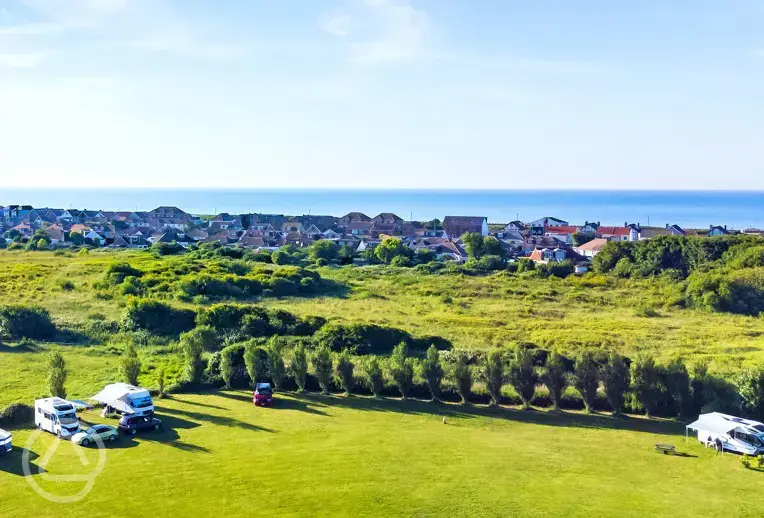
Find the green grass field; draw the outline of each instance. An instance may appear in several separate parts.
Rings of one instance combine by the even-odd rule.
[[[602,516],[762,516],[764,505],[759,497],[764,473],[744,469],[735,455],[716,456],[693,440],[685,446],[681,424],[632,418],[614,420],[610,417],[440,405],[425,402],[278,394],[275,408],[255,408],[244,390],[201,395],[180,395],[159,402],[158,413],[167,426],[160,432],[124,438],[107,447],[105,467],[89,495],[80,502],[58,506],[41,498],[21,475],[21,450],[31,431],[15,431],[16,452],[0,460],[0,499],[3,516],[34,516],[193,515],[198,516],[258,514],[263,515],[385,516],[396,515],[505,516],[509,515]],[[91,447],[86,454],[92,465],[84,468],[71,443],[62,442],[45,468],[50,475],[87,473],[96,465],[98,454]],[[83,482],[50,482],[36,474],[34,479],[43,489],[61,496],[79,492]],[[45,433],[32,445],[32,463],[37,465],[57,439]],[[653,452],[655,442],[671,441],[688,456],[666,456]],[[85,421],[105,421],[93,413],[83,413]]]

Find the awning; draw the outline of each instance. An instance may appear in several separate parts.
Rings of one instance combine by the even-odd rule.
[[[701,417],[701,418],[686,426],[686,428],[694,430],[700,430],[720,434],[725,434],[733,430],[739,426],[740,424],[722,419],[711,417]]]

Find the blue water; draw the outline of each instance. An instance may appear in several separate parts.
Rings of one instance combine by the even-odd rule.
[[[587,221],[599,221],[603,224],[620,225],[627,221],[660,226],[670,223],[690,228],[704,228],[710,225],[727,225],[732,228],[764,227],[764,192],[720,191],[559,191],[519,190],[515,191],[391,190],[284,190],[228,189],[224,190],[110,189],[10,189],[0,187],[0,205],[19,204],[65,208],[112,210],[149,210],[162,205],[173,205],[191,213],[211,214],[220,212],[241,213],[325,214],[339,216],[351,211],[360,211],[372,216],[380,212],[393,212],[405,219],[426,220],[452,215],[487,216],[490,222],[506,222],[517,219],[527,221],[546,216],[554,216],[578,225]]]

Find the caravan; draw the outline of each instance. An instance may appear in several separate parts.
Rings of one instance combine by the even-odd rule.
[[[764,423],[715,412],[701,414],[697,420],[685,428],[697,433],[698,440],[705,445],[728,451],[752,455],[764,454]]]
[[[39,429],[47,431],[56,435],[61,438],[68,438],[80,431],[80,427],[78,418],[76,414],[75,406],[70,402],[57,397],[39,399],[35,401],[35,424]]]
[[[92,397],[91,399],[101,403],[119,413],[124,414],[130,414],[140,416],[151,416],[154,412],[154,407],[152,398],[148,390],[125,383],[115,383],[106,386],[102,391]]]
[[[0,455],[3,455],[12,451],[12,434],[0,428]]]

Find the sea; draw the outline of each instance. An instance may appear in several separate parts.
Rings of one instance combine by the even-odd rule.
[[[531,221],[548,215],[580,225],[587,221],[610,225],[621,225],[627,222],[655,226],[675,224],[688,228],[706,228],[712,225],[727,225],[729,229],[764,228],[764,191],[644,191],[588,190],[376,190],[230,189],[137,189],[133,188],[83,189],[34,189],[4,188],[0,185],[0,205],[25,204],[41,207],[82,209],[147,211],[160,206],[176,206],[192,214],[243,213],[272,213],[290,215],[314,214],[340,216],[354,210],[373,216],[381,212],[393,212],[405,219],[423,221],[450,215],[473,216],[486,216],[491,223],[506,223],[514,220]]]

